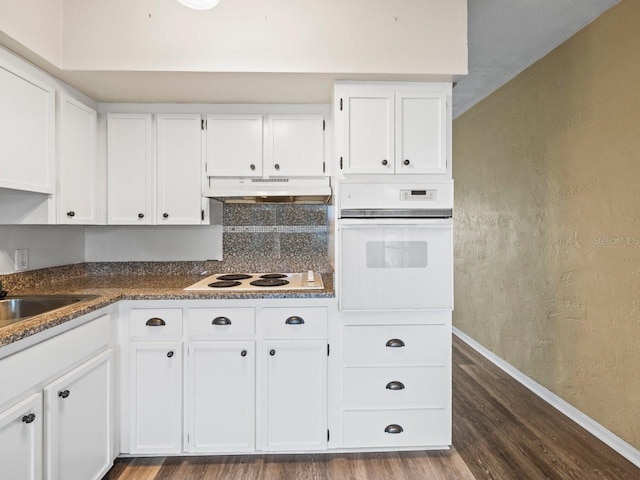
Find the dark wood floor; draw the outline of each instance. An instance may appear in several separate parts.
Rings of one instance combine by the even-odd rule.
[[[238,479],[283,480],[330,479],[351,480],[469,480],[535,480],[539,479],[614,480],[640,480],[640,470],[478,354],[454,336],[453,347],[453,449],[449,452],[413,452],[386,454],[348,454],[280,456],[275,455],[253,456],[141,458],[119,459],[104,480],[231,480]]]

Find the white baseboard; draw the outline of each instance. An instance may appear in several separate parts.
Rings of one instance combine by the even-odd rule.
[[[453,327],[453,333],[464,342],[499,368],[505,372],[542,399],[575,422],[631,462],[640,468],[640,451],[635,448],[591,418],[555,394],[526,375],[455,327]]]

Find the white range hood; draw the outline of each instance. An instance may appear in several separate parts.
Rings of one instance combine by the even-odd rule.
[[[329,177],[313,178],[215,178],[211,177],[208,181],[208,186],[202,194],[206,197],[214,198],[228,202],[253,202],[257,203],[270,202],[317,203],[328,203],[332,194],[330,181]]]

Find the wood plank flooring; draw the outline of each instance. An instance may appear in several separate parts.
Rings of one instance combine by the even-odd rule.
[[[332,480],[472,480],[535,480],[539,479],[564,480],[640,480],[640,470],[478,354],[454,336],[453,345],[453,449],[441,452],[409,452],[374,454],[282,455],[196,457],[174,457],[119,459],[103,480]]]

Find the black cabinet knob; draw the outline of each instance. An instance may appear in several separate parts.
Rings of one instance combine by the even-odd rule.
[[[28,424],[32,423],[35,419],[36,418],[35,414],[31,413],[22,417],[22,422]]]
[[[304,319],[302,317],[296,316],[292,316],[288,318],[287,318],[285,322],[285,324],[292,325],[301,325],[305,323]]]
[[[168,359],[169,358],[172,358],[174,356],[174,352],[173,351],[169,351],[167,354]]]
[[[272,356],[275,356],[276,351],[273,349],[271,349],[269,353],[271,357]]]
[[[230,319],[226,317],[221,316],[213,319],[212,324],[213,325],[231,325],[231,323],[232,323]]]
[[[255,164],[250,164],[250,168],[251,170],[255,170],[256,168]]]
[[[143,213],[139,213],[138,216],[139,220],[140,219],[144,218],[144,214]]]
[[[146,326],[154,326],[152,327],[159,326],[165,326],[166,322],[162,319],[157,317],[153,317],[155,318],[151,318],[146,321]]]
[[[399,434],[403,432],[403,427],[399,425],[395,424],[390,424],[385,428],[385,432],[391,434]]]
[[[69,397],[70,393],[70,391],[66,389],[65,390],[58,392],[58,396],[61,398],[65,399]]]
[[[391,381],[386,385],[386,389],[395,391],[400,390],[404,390],[405,386],[402,382],[398,381]]]
[[[280,169],[280,165],[279,164],[275,164],[274,166],[275,170],[279,170]]]
[[[72,218],[73,217],[75,216],[75,212],[73,211],[69,211],[68,213],[67,211],[67,216]]]
[[[246,350],[242,350],[241,352],[241,356],[244,357],[247,355],[247,351]]]
[[[382,163],[383,166],[385,166],[389,163],[388,162],[386,159],[383,159],[381,163]]]
[[[386,342],[386,347],[397,348],[406,346],[405,345],[405,343],[400,339],[391,339]]]
[[[410,164],[410,160],[409,159],[405,159],[403,162],[404,165],[407,166]]]
[[[169,217],[169,214],[167,213],[163,213],[162,217],[163,216],[164,219],[165,217],[165,219]]]

